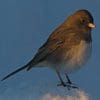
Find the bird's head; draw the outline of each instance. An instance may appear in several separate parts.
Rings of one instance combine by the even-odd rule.
[[[85,31],[91,31],[91,29],[93,29],[95,27],[93,17],[89,11],[87,10],[79,10],[75,12],[75,13],[68,17],[67,21],[67,25],[70,27],[76,28],[77,30],[77,28]]]

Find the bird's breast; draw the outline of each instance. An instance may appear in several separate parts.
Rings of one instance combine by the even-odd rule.
[[[82,40],[78,45],[73,46],[70,50],[66,52],[64,59],[64,63],[63,64],[64,68],[60,67],[63,68],[61,69],[67,72],[70,72],[74,70],[75,69],[81,68],[79,67],[86,63],[91,54],[92,47],[91,43],[88,43]]]
[[[58,70],[63,73],[67,73],[66,72],[68,73],[80,68],[82,65],[86,63],[91,54],[91,51],[92,47],[91,43],[88,43],[82,40],[79,44],[73,46],[68,50],[64,50],[64,51],[60,49],[60,50],[59,52],[55,52],[50,56],[48,58],[48,60],[47,60],[45,65],[49,66],[50,68]]]

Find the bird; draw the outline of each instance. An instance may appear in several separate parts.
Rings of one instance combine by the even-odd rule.
[[[92,45],[92,29],[95,28],[94,20],[92,14],[86,9],[80,9],[74,12],[66,18],[64,22],[55,29],[50,35],[44,44],[38,49],[36,54],[35,55],[28,63],[12,72],[1,79],[1,81],[3,81],[7,79],[17,73],[23,70],[29,71],[33,68],[40,67],[40,68],[47,67],[53,69],[56,73],[61,83],[56,86],[62,86],[70,88],[75,88],[77,87],[71,84],[73,84],[69,78],[68,74],[69,74],[74,71],[79,69],[87,62],[91,55]],[[67,81],[67,82],[64,81],[62,77],[63,74],[66,77]]]

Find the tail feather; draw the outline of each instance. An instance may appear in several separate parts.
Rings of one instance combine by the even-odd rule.
[[[26,67],[27,69],[27,65],[24,66],[12,72],[3,78],[1,81],[3,81],[7,79],[17,73],[25,69]]]
[[[28,72],[32,67],[33,66],[29,66],[27,69]]]
[[[36,64],[33,64],[33,60],[32,59],[29,63],[20,68],[19,68],[7,75],[3,78],[2,79],[1,81],[3,81],[14,75],[19,72],[31,66],[34,66]]]

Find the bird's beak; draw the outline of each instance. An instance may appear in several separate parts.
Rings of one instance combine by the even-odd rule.
[[[97,27],[92,23],[90,23],[89,22],[88,27],[93,28]]]

